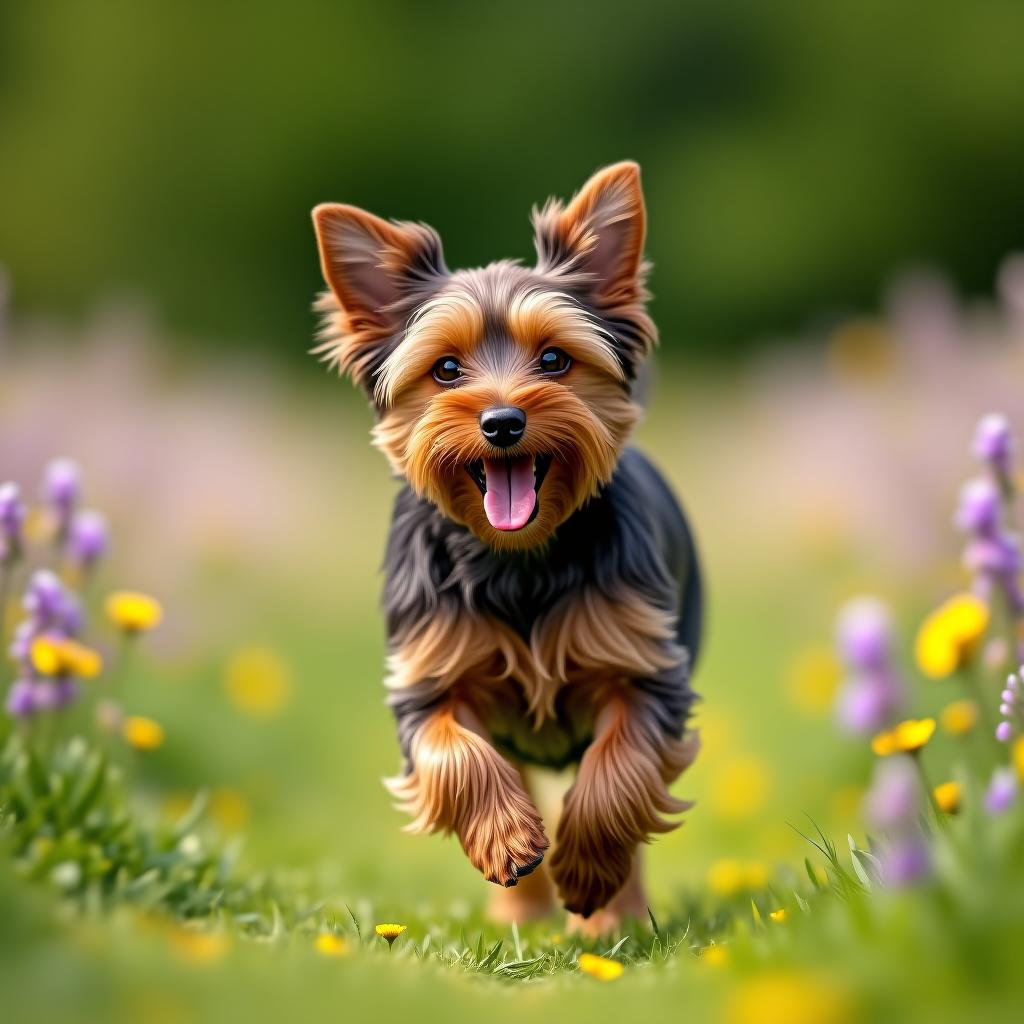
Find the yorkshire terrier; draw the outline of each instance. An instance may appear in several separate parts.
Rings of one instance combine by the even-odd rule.
[[[636,378],[657,337],[646,307],[645,212],[638,165],[625,161],[597,172],[568,204],[552,200],[533,212],[537,265],[501,260],[481,269],[448,271],[438,234],[422,223],[386,221],[350,205],[322,204],[312,211],[326,290],[315,305],[324,318],[317,354],[366,389],[377,416],[372,438],[405,483],[395,502],[386,553],[384,603],[388,638],[388,699],[396,718],[405,771],[387,784],[419,831],[455,833],[471,863],[490,881],[509,888],[530,874],[501,912],[519,919],[547,911],[555,889],[568,911],[608,927],[647,910],[639,875],[639,845],[676,826],[667,816],[689,808],[668,787],[694,759],[699,743],[686,724],[696,697],[689,683],[701,633],[702,591],[695,548],[685,517],[662,476],[627,440],[639,417]],[[540,867],[550,843],[524,777],[526,765],[578,769],[563,805],[548,866]]]

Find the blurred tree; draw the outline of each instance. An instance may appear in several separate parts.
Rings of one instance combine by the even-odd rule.
[[[946,266],[965,289],[987,289],[1000,256],[1020,242],[1024,218],[1017,198],[1024,165],[1020,112],[1024,86],[1024,6],[1012,0],[916,2],[732,3],[716,0],[509,4],[378,2],[217,3],[48,0],[0,7],[0,258],[12,276],[16,308],[82,311],[108,290],[141,289],[178,332],[259,341],[300,359],[311,333],[307,303],[319,283],[307,211],[320,199],[355,201],[385,215],[428,220],[442,232],[453,267],[532,253],[525,213],[550,193],[568,194],[602,163],[632,156],[642,162],[652,216],[649,247],[656,264],[653,286],[666,350],[715,353],[799,323],[810,311],[871,302],[888,273],[911,261]]]

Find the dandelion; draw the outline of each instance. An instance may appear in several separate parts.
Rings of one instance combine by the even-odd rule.
[[[126,716],[122,724],[122,736],[129,746],[140,752],[149,752],[157,750],[163,745],[165,738],[165,731],[161,725],[153,719],[142,716]]]
[[[838,615],[836,643],[840,658],[847,670],[847,678],[838,696],[837,715],[842,726],[851,732],[861,734],[872,732],[887,724],[902,710],[905,702],[904,687],[893,661],[893,631],[890,613],[883,603],[873,597],[861,597],[848,602]]]
[[[407,926],[402,924],[392,923],[383,923],[375,925],[375,931],[377,935],[385,939],[388,943],[390,949],[398,937],[407,930]]]
[[[768,1022],[784,1022],[788,1024],[851,1024],[855,1017],[852,1004],[847,993],[828,980],[812,975],[788,971],[761,975],[746,979],[732,993],[727,1004],[724,1018],[725,1024],[764,1024]]]
[[[713,943],[704,949],[700,957],[701,962],[713,967],[719,967],[725,965],[728,961],[729,956],[727,948],[721,944]]]
[[[222,932],[203,931],[193,928],[177,925],[170,927],[167,933],[168,941],[177,954],[185,960],[196,963],[210,963],[221,959],[226,953],[230,944],[228,936]]]
[[[331,932],[324,931],[319,933],[314,941],[314,949],[321,955],[327,957],[343,957],[349,955],[351,948],[348,940]]]
[[[1018,780],[1012,769],[1004,767],[995,768],[984,798],[984,808],[989,815],[998,815],[1004,813],[1015,803],[1019,786]]]
[[[769,912],[769,917],[773,922],[780,923],[784,922],[787,918],[787,912],[783,907]]]
[[[928,743],[935,731],[936,723],[932,717],[923,719],[911,719],[900,722],[893,729],[880,733],[874,737],[871,744],[872,750],[877,756],[884,757],[898,753],[915,753],[920,750]]]
[[[967,665],[973,657],[989,624],[990,614],[987,604],[976,595],[964,593],[955,595],[926,617],[919,630],[915,642],[915,660],[922,673],[931,679],[943,679]]]
[[[940,713],[939,720],[942,730],[949,735],[957,737],[965,736],[973,730],[977,724],[979,715],[977,703],[973,700],[965,698],[951,702],[944,707]]]
[[[98,652],[74,640],[48,634],[44,634],[34,638],[31,643],[30,654],[31,663],[36,672],[43,676],[75,676],[87,679],[97,678],[102,669],[102,658]]]
[[[1013,746],[1011,753],[1011,760],[1020,781],[1024,784],[1024,737],[1017,739]]]
[[[935,804],[944,814],[954,814],[959,811],[962,798],[962,789],[959,783],[950,780],[937,786],[932,791]]]
[[[290,700],[292,689],[291,672],[286,662],[272,649],[261,647],[249,647],[235,652],[225,669],[224,686],[229,698],[238,709],[254,717],[270,717],[282,710]]]
[[[768,882],[768,870],[762,863],[754,861],[747,862],[727,857],[714,862],[707,871],[707,884],[710,890],[717,895],[725,897],[733,897],[740,893],[762,889]]]
[[[624,973],[624,967],[620,962],[594,954],[586,953],[580,953],[578,960],[580,971],[600,981],[606,982],[616,980]]]
[[[105,611],[110,621],[127,634],[133,634],[149,630],[157,626],[162,620],[163,610],[159,600],[140,592],[126,591],[118,591],[109,595],[105,604]]]
[[[712,786],[709,799],[712,808],[722,819],[735,822],[748,819],[761,810],[771,792],[772,784],[772,773],[769,765],[755,755],[732,758],[718,772]]]
[[[816,715],[826,712],[833,703],[840,679],[841,670],[835,656],[829,648],[811,647],[798,653],[790,667],[788,682],[788,693],[793,704],[800,710],[809,715]]]

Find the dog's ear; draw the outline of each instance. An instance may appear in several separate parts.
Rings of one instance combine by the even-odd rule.
[[[646,228],[646,218],[638,164],[627,161],[604,168],[591,177],[567,206],[553,199],[533,215],[539,269],[577,279],[598,306],[614,305],[637,296],[643,287],[643,250]]]
[[[356,207],[342,204],[321,204],[312,211],[323,276],[330,290],[319,299],[316,308],[325,315],[320,345],[313,350],[372,392],[372,377],[415,307],[436,289],[448,272],[444,262],[440,237],[427,225],[384,220]]]

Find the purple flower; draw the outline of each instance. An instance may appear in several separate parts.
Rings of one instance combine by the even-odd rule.
[[[888,610],[882,602],[872,597],[860,597],[847,602],[840,611],[837,624],[837,642],[841,658],[853,670],[865,670],[882,668],[889,663],[892,646],[892,621]]]
[[[931,853],[923,834],[918,833],[894,840],[884,846],[880,854],[881,876],[884,883],[889,886],[902,887],[914,884],[927,878],[931,870]]]
[[[47,466],[44,477],[43,498],[56,514],[59,536],[65,535],[74,509],[78,501],[80,493],[80,473],[76,462],[66,458],[59,458],[51,461]]]
[[[61,706],[61,693],[57,683],[51,680],[43,679],[32,684],[34,697],[35,709],[42,711],[53,710]]]
[[[997,725],[995,734],[998,741],[1005,743],[1009,742],[1013,735],[1012,724],[1008,721],[1002,721]]]
[[[37,622],[44,626],[49,626],[57,620],[65,603],[66,593],[65,588],[58,577],[51,570],[37,570],[31,577],[23,598],[23,607]]]
[[[904,702],[904,689],[899,675],[892,663],[893,631],[891,615],[884,603],[872,597],[860,597],[846,603],[840,611],[837,622],[836,639],[839,656],[849,671],[847,679],[839,694],[836,709],[839,722],[845,729],[857,733],[875,732],[898,717]]]
[[[865,816],[874,827],[887,830],[899,830],[909,827],[916,827],[921,801],[921,784],[914,765],[907,755],[899,755],[880,760],[877,765],[872,786],[866,795],[864,807]]]
[[[992,815],[1002,814],[1012,806],[1017,796],[1018,785],[1013,769],[1002,767],[994,770],[991,780],[985,795],[984,802],[985,810]]]
[[[1014,442],[1008,421],[1005,416],[998,414],[990,414],[983,417],[977,425],[972,445],[973,454],[980,460],[990,465],[1000,478],[1010,477]]]
[[[852,733],[864,735],[876,732],[896,718],[903,704],[903,687],[901,681],[888,673],[881,672],[850,677],[845,684],[838,697],[836,711],[839,722],[843,728]]]
[[[1000,494],[997,485],[989,478],[977,478],[966,483],[961,489],[954,523],[964,532],[989,536],[995,533],[999,528],[1001,515]]]
[[[76,514],[71,522],[68,538],[68,553],[73,561],[84,568],[90,568],[105,552],[108,545],[108,528],[105,518],[96,511],[86,510]]]
[[[21,542],[21,529],[27,512],[18,487],[13,481],[0,485],[0,560],[5,560],[17,555]]]
[[[8,714],[17,718],[28,718],[36,711],[35,697],[33,684],[27,680],[22,679],[14,682],[9,690],[5,704]]]

